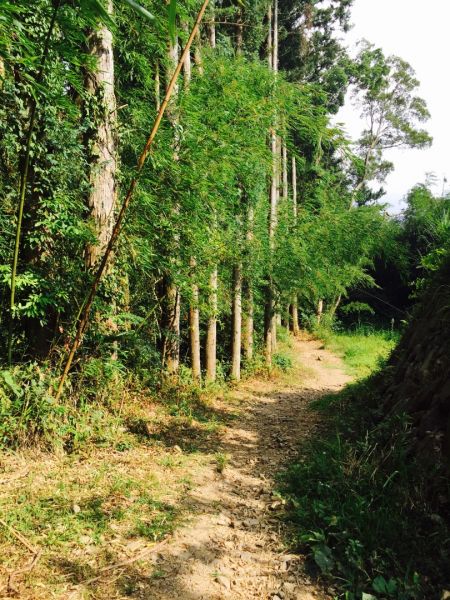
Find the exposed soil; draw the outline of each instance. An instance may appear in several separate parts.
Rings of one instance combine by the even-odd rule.
[[[294,600],[331,597],[323,590],[319,590],[306,574],[303,557],[288,553],[285,549],[280,521],[276,516],[282,507],[278,498],[273,495],[274,478],[281,468],[296,454],[298,442],[320,430],[316,414],[309,408],[310,402],[324,394],[340,390],[351,378],[344,373],[341,361],[314,340],[294,340],[296,365],[283,382],[251,380],[240,387],[239,394],[242,398],[242,413],[235,423],[226,429],[222,442],[222,452],[229,456],[229,461],[222,474],[214,473],[205,476],[202,485],[191,491],[190,497],[193,509],[197,515],[190,525],[178,530],[169,544],[154,558],[161,576],[142,586],[141,594],[135,597],[163,600],[273,599]]]
[[[298,445],[308,437],[319,433],[323,426],[309,404],[323,395],[340,390],[351,379],[344,371],[342,361],[315,340],[297,339],[292,342],[293,370],[272,380],[254,379],[242,383],[223,399],[216,400],[211,408],[216,414],[234,416],[223,420],[228,424],[210,432],[172,424],[155,447],[141,446],[124,453],[105,450],[81,458],[17,455],[3,457],[1,466],[6,476],[0,495],[3,507],[14,506],[20,497],[28,498],[29,505],[54,506],[56,511],[69,505],[68,521],[57,521],[60,525],[48,525],[48,532],[76,526],[77,510],[81,518],[88,507],[101,506],[100,516],[106,518],[117,505],[136,514],[142,493],[150,493],[179,513],[183,524],[163,542],[154,546],[149,539],[128,535],[124,522],[112,523],[106,533],[95,541],[86,534],[58,549],[40,527],[32,542],[44,549],[33,572],[25,573],[31,557],[29,549],[11,535],[0,544],[0,598],[98,600],[131,598],[150,600],[307,600],[332,598],[333,590],[322,589],[307,572],[304,557],[287,552],[284,522],[279,518],[285,508],[274,493],[276,476],[298,452]],[[127,474],[134,477],[135,492],[127,495],[113,485],[115,480],[123,481]],[[195,450],[189,449],[190,435],[195,442]]]

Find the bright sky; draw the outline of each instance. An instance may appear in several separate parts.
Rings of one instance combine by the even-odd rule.
[[[450,117],[449,113],[450,81],[449,57],[450,53],[450,0],[355,0],[352,10],[353,29],[345,37],[350,49],[357,40],[364,38],[382,48],[385,54],[395,54],[409,62],[414,69],[421,84],[418,94],[426,100],[432,118],[424,125],[434,139],[432,148],[422,150],[393,150],[384,155],[395,164],[395,171],[389,175],[384,185],[387,194],[382,199],[390,203],[394,213],[405,207],[402,198],[415,183],[424,182],[426,172],[434,172],[438,179],[434,192],[441,193],[444,175],[449,181],[446,185],[446,191],[450,191]],[[363,126],[357,111],[352,108],[349,100],[339,113],[337,120],[344,123],[348,134],[353,138],[357,138]]]

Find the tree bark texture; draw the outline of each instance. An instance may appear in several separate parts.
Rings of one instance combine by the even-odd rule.
[[[217,267],[214,267],[210,275],[209,282],[209,304],[210,314],[207,325],[206,348],[206,378],[208,382],[214,382],[216,379],[216,358],[217,336],[217,310],[218,306],[217,299],[218,274]]]
[[[165,301],[162,305],[166,315],[163,315],[164,331],[163,356],[163,366],[169,377],[176,377],[179,369],[180,355],[180,315],[181,309],[179,289],[174,282],[173,278],[173,274],[169,272],[166,279],[166,286]],[[173,158],[176,162],[179,158],[179,137],[177,131],[178,120],[177,99],[179,88],[175,85],[172,99],[167,108],[167,116],[174,130],[174,142]],[[178,39],[174,41],[170,40],[168,51],[168,66],[166,80],[168,85],[177,66],[179,57]],[[175,254],[178,250],[179,242],[179,237],[176,233],[173,240]],[[175,205],[173,208],[174,217],[177,217],[179,212],[179,206]]]
[[[240,263],[233,266],[233,285],[232,308],[232,353],[231,374],[231,378],[236,381],[240,380],[242,329],[242,264]]]
[[[192,281],[191,286],[191,292],[192,296],[189,311],[190,339],[192,376],[195,382],[201,382],[200,342],[200,327],[199,304],[199,289],[197,283],[195,282],[196,268],[196,263],[195,258],[191,258],[190,264]]]
[[[89,74],[86,79],[86,89],[89,95],[98,100],[100,113],[97,126],[90,140],[91,144],[90,190],[87,201],[97,240],[97,244],[87,244],[85,255],[86,266],[91,269],[103,254],[110,238],[114,221],[114,211],[116,200],[116,128],[117,121],[115,92],[114,87],[114,62],[112,33],[103,25],[96,31],[91,33],[88,38],[89,52],[96,60],[96,67],[94,72]],[[109,0],[107,7],[109,14],[113,14],[112,0]]]

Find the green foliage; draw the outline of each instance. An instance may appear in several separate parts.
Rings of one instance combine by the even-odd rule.
[[[288,372],[292,367],[292,361],[290,357],[288,355],[284,354],[278,352],[273,355],[273,365],[278,368],[282,371],[284,372]]]
[[[448,527],[443,520],[433,519],[433,500],[428,494],[428,476],[408,455],[411,439],[408,418],[398,416],[380,421],[379,399],[374,391],[373,382],[369,379],[320,402],[318,409],[333,419],[333,425],[325,438],[312,440],[303,446],[301,456],[283,475],[282,488],[291,505],[289,517],[296,527],[295,544],[308,552],[324,577],[333,577],[334,582],[338,581],[342,596],[350,600],[365,598],[408,600],[430,597],[440,592],[439,583],[445,570]]]
[[[401,58],[394,56],[385,57],[381,49],[364,40],[360,43],[361,48],[355,62],[351,65],[352,81],[355,85],[354,99],[361,110],[361,116],[366,119],[367,127],[363,132],[358,143],[358,156],[354,162],[356,189],[356,201],[362,205],[375,197],[366,186],[367,181],[375,179],[383,181],[394,165],[384,160],[382,154],[384,150],[401,147],[422,148],[431,144],[433,138],[423,129],[418,128],[419,124],[427,120],[430,116],[424,100],[414,95],[419,83],[411,66]]]

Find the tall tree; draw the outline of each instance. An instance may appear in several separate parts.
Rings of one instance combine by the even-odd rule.
[[[366,187],[367,182],[374,179],[382,181],[393,167],[392,163],[383,159],[383,151],[395,148],[422,148],[431,144],[432,139],[426,131],[417,127],[420,123],[425,122],[430,116],[424,100],[415,95],[419,83],[411,66],[401,58],[394,56],[385,56],[381,49],[363,40],[361,49],[352,67],[354,90],[353,97],[355,104],[360,108],[362,117],[366,118],[367,126],[358,142],[358,158],[355,163],[355,179],[354,198],[360,204],[374,197]]]
[[[90,268],[96,265],[99,258],[103,255],[111,234],[114,221],[114,210],[116,202],[116,155],[117,121],[114,73],[113,36],[107,25],[102,24],[99,28],[90,32],[88,36],[88,45],[89,53],[95,60],[95,69],[87,73],[86,80],[87,99],[94,112],[93,127],[88,134],[89,153],[91,157],[90,162],[90,190],[88,196],[88,206],[94,229],[96,239],[96,243],[89,243],[86,248],[86,265]],[[113,10],[112,0],[108,0],[107,6],[108,14],[112,16]]]

